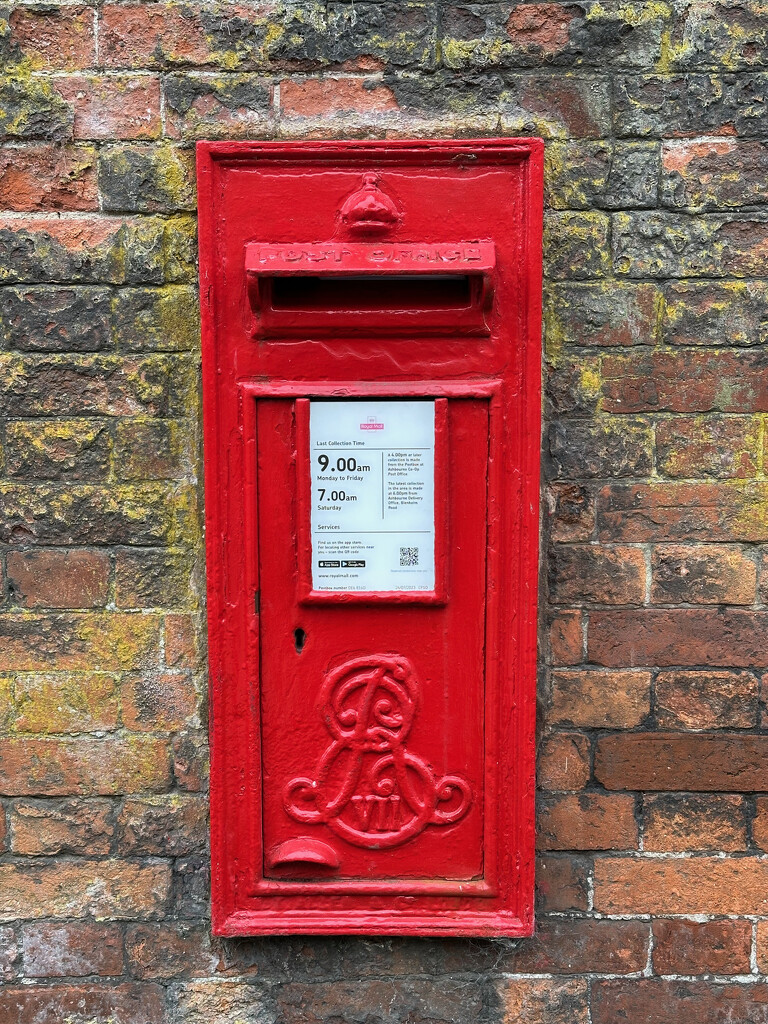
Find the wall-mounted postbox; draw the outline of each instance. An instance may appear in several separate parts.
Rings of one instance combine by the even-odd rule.
[[[203,143],[198,148],[199,173],[212,753],[211,803],[214,930],[221,934],[318,933],[521,935],[532,929],[535,663],[538,528],[542,145],[539,139],[418,142]]]

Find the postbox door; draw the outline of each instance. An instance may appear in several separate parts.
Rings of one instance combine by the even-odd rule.
[[[307,433],[302,427],[301,402],[290,398],[256,398],[256,429],[261,657],[260,674],[264,874],[266,878],[324,880],[332,892],[334,880],[452,879],[473,880],[483,876],[485,746],[484,707],[486,543],[489,403],[483,398],[441,399],[440,436],[435,446],[435,545],[436,586],[432,592],[324,593],[321,600],[308,597],[302,567],[307,561],[309,503],[301,500],[310,472]]]

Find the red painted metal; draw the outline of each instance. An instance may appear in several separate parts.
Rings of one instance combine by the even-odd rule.
[[[532,931],[535,670],[538,530],[542,147],[540,139],[451,141],[263,143],[203,143],[198,146],[212,751],[211,781],[213,925],[217,934],[336,933],[443,935],[525,935]],[[428,590],[332,591],[313,585],[310,403],[373,400],[434,402],[434,587]]]

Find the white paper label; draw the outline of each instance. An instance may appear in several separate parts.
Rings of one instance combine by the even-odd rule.
[[[310,410],[312,586],[316,590],[389,592],[396,591],[431,591],[435,588],[434,491],[435,402],[424,400],[401,401],[311,401]]]

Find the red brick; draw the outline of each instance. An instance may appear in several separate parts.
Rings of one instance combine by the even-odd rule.
[[[561,610],[552,616],[549,632],[549,640],[552,665],[573,665],[581,663],[584,659],[583,618],[583,612],[575,610]]]
[[[655,707],[658,726],[663,729],[701,730],[754,728],[758,722],[759,697],[757,679],[751,672],[697,671],[675,671],[659,672],[655,682]]]
[[[605,356],[602,365],[603,389],[603,411],[629,413],[653,411],[685,412],[707,412],[711,411],[743,413],[768,411],[768,362],[764,353],[757,351],[707,350],[650,351],[639,350],[626,354]]]
[[[117,824],[118,835],[117,850],[122,856],[184,856],[204,847],[206,843],[208,807],[207,798],[200,796],[175,794],[171,797],[166,796],[140,800],[126,799],[118,815]]]
[[[97,667],[101,670],[137,670],[155,662],[157,657],[159,619],[152,615],[122,614],[23,614],[7,614],[0,618],[0,643],[3,653],[3,666],[8,671],[29,672],[64,671],[87,671]]]
[[[740,610],[639,609],[626,611],[595,611],[590,614],[588,645],[588,659],[596,664],[611,667],[699,665],[742,668],[765,663],[765,639],[768,628],[768,612]]]
[[[533,938],[523,940],[495,966],[502,972],[570,974],[595,973],[623,974],[644,971],[647,961],[650,932],[648,924],[643,922],[551,918],[539,921]]]
[[[204,733],[188,731],[175,735],[172,742],[174,761],[173,765],[174,777],[176,784],[180,789],[192,792],[198,792],[206,788],[209,773],[208,742],[207,737]]]
[[[733,1024],[737,1021],[752,1024],[764,1024],[768,1019],[768,984],[735,984],[725,985],[702,981],[686,981],[651,979],[634,979],[630,981],[595,981],[592,992],[592,1024],[615,1024],[619,1021],[647,1024]]]
[[[9,845],[8,840],[6,816],[6,809],[0,803],[0,853],[5,851]],[[2,972],[0,967],[0,969],[0,975]]]
[[[587,487],[573,483],[557,483],[549,486],[545,495],[546,504],[549,511],[549,523],[550,537],[553,542],[560,543],[589,540],[593,536],[595,525],[595,502],[594,495]]]
[[[628,547],[604,547],[593,545],[556,545],[551,549],[549,564],[549,597],[553,604],[579,604],[586,603],[609,604],[642,604],[645,596],[645,562],[642,550]]]
[[[738,605],[753,604],[756,599],[756,567],[754,562],[737,547],[711,545],[701,546],[661,545],[653,551],[651,563],[652,567],[651,601],[655,604],[725,604]]]
[[[683,140],[665,141],[662,150],[662,195],[663,205],[677,208],[726,209],[767,202],[768,198],[768,150],[761,141],[729,139],[705,140]],[[740,172],[735,176],[731,169],[736,165]]]
[[[86,550],[64,550],[38,549],[9,552],[7,558],[9,584],[13,592],[14,602],[26,607],[75,608],[93,608],[102,606],[107,602],[110,573],[110,558],[106,553]]]
[[[153,984],[127,984],[116,986],[88,985],[87,984],[6,988],[0,991],[0,1019],[25,1024],[54,1024],[107,1021],[113,1024],[158,1024],[165,1019],[163,989]]]
[[[756,845],[762,849],[768,851],[768,797],[760,796],[756,798],[755,815],[752,826],[753,838]]]
[[[501,978],[495,983],[501,1003],[503,1024],[588,1024],[589,1019],[587,982],[582,979],[530,978],[517,978],[509,976]]]
[[[540,910],[545,913],[584,911],[589,908],[590,861],[582,856],[564,856],[541,854],[536,861],[536,882],[537,904]]]
[[[680,482],[609,484],[598,493],[597,502],[598,535],[602,541],[639,543],[677,541],[728,542],[768,540],[768,486],[763,482],[744,483],[731,481],[718,483],[684,483]]]
[[[647,672],[627,672],[583,670],[560,670],[552,674],[552,696],[548,719],[551,724],[569,725],[578,728],[631,728],[637,726],[650,711],[651,674]]]
[[[590,773],[589,758],[589,743],[586,737],[579,734],[557,733],[543,739],[540,744],[538,754],[538,785],[545,790],[559,791],[576,790],[583,788],[588,782]]]
[[[144,68],[160,68],[175,64],[203,66],[210,63],[211,51],[197,12],[193,8],[170,4],[160,6],[141,4],[106,4],[102,10],[99,29],[99,55],[104,67],[133,69]]]
[[[758,969],[763,973],[768,973],[768,921],[758,921],[757,926],[757,939],[756,948]]]
[[[82,854],[90,856],[103,856],[110,852],[115,829],[112,819],[113,810],[111,801],[103,799],[71,799],[67,800],[21,799],[10,804],[9,818],[11,827],[11,847],[14,854],[33,855]]]
[[[680,416],[660,421],[656,427],[657,464],[660,474],[676,478],[751,478],[757,475],[759,460],[759,424],[754,417],[701,415],[697,416]]]
[[[625,790],[724,792],[768,791],[768,736],[745,734],[722,735],[657,733],[632,733],[600,736],[595,757],[595,777],[609,790]]]
[[[96,177],[96,155],[93,147],[37,145],[0,151],[0,207],[12,211],[73,210],[98,210],[98,193]]]
[[[0,880],[3,896],[0,919],[63,917],[79,918],[88,917],[141,919],[160,916],[164,911],[170,894],[171,872],[168,863],[136,864],[110,860],[60,861],[37,860],[29,862],[0,864]]]
[[[211,948],[210,934],[207,928],[186,924],[148,924],[130,925],[126,932],[125,945],[129,973],[139,979],[173,979],[181,977],[197,977],[214,975],[220,967],[220,958]]]
[[[129,739],[8,739],[0,740],[0,791],[5,795],[111,795],[136,792],[165,790],[170,784],[169,751],[163,741],[148,737],[136,737]]]
[[[155,139],[160,137],[162,130],[160,115],[160,83],[156,77],[122,77],[70,76],[55,80],[55,87],[64,100],[72,105],[74,112],[74,138],[87,140],[142,139]]]
[[[746,806],[742,797],[690,794],[665,795],[645,797],[643,805],[643,850],[667,852],[709,850],[738,851],[747,849]]]
[[[19,6],[10,13],[11,39],[30,60],[33,66],[48,70],[66,71],[79,70],[92,66],[95,60],[95,39],[94,24],[95,12],[92,7],[65,6],[56,8],[45,6],[40,8]]]
[[[15,930],[11,925],[0,926],[0,978],[5,984],[17,976],[20,965],[21,957],[20,947]]]
[[[392,90],[375,79],[329,78],[315,80],[295,81],[285,80],[280,83],[280,109],[284,116],[306,118],[327,117],[344,112],[369,113],[380,113],[397,109],[398,105]]]
[[[122,934],[119,925],[102,923],[43,922],[24,925],[22,932],[24,965],[24,974],[29,977],[81,977],[90,975],[111,976],[123,974]]]
[[[768,862],[754,857],[719,858],[715,855],[690,858],[653,859],[638,857],[595,858],[594,908],[601,913],[626,915],[647,914],[665,916],[673,912],[679,915],[768,915]]]
[[[751,921],[729,920],[698,922],[683,920],[661,920],[653,921],[653,932],[654,946],[652,958],[654,973],[659,974],[676,974],[691,975],[709,973],[720,975],[737,974],[749,974],[752,933]]]
[[[665,344],[700,346],[749,346],[759,344],[763,341],[765,309],[768,298],[765,282],[745,280],[731,281],[672,281],[665,284],[662,335]]]
[[[165,617],[165,661],[168,666],[177,669],[195,669],[198,665],[199,653],[197,635],[194,619],[189,615],[172,614]]]
[[[16,677],[15,688],[16,715],[13,728],[15,732],[47,733],[76,733],[114,730],[118,724],[119,702],[115,677],[105,673],[59,673],[47,675],[20,674]]]
[[[541,800],[537,814],[538,848],[544,850],[610,850],[633,849],[638,846],[638,827],[634,817],[635,803],[634,798],[630,796],[596,793],[591,792],[550,797]]]
[[[192,676],[188,673],[170,672],[132,674],[124,677],[122,687],[123,724],[130,729],[138,731],[176,731],[195,723],[198,703],[198,697]]]
[[[529,5],[515,7],[506,22],[506,31],[514,46],[527,54],[532,51],[538,56],[551,56],[567,49],[570,39],[569,26],[578,17],[577,8],[564,8],[561,4],[547,3],[537,3]]]
[[[653,284],[629,284],[612,281],[609,286],[604,283],[549,285],[546,306],[547,335],[568,346],[627,346],[653,344],[657,337],[661,295]]]

